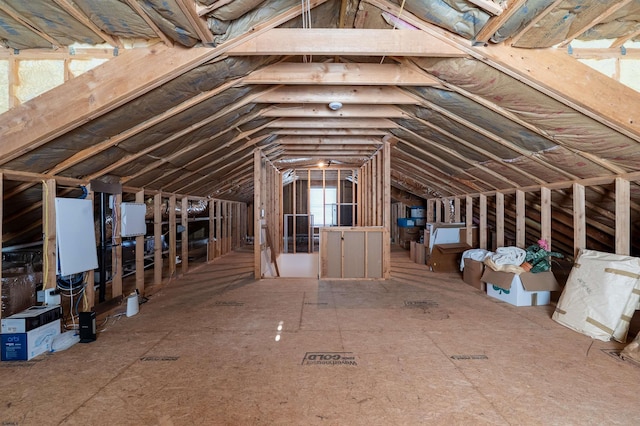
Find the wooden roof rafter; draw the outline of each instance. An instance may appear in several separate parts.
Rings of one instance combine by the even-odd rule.
[[[559,44],[560,47],[565,46],[571,42],[571,41],[603,21],[607,18],[612,15],[620,9],[626,6],[636,0],[623,0],[614,4],[587,25],[577,30],[572,34],[568,35],[563,42]]]
[[[173,41],[167,37],[164,33],[151,18],[148,14],[140,5],[139,0],[125,0],[128,5],[140,16],[153,31],[162,41],[166,45],[173,48],[174,44]]]
[[[617,102],[604,103],[602,99],[611,100],[638,96],[634,90],[619,83],[613,82],[607,77],[553,49],[519,49],[517,56],[509,46],[499,45],[491,45],[486,47],[470,46],[467,40],[417,18],[404,10],[403,15],[404,20],[446,43],[450,43],[474,58],[522,82],[544,94],[626,136],[640,142],[640,120],[634,119],[640,115],[640,104],[630,104],[628,109],[621,111]],[[393,14],[399,13],[399,7],[386,0],[365,0]],[[589,79],[576,77],[589,74]]]
[[[63,46],[59,42],[50,36],[44,31],[35,24],[14,9],[3,0],[0,0],[0,10],[4,12],[11,17],[23,25],[32,32],[36,34],[53,45],[51,47],[60,48]]]
[[[81,11],[74,5],[67,0],[52,0],[66,12],[94,33],[106,43],[112,46],[122,48],[123,46],[119,39],[108,34],[103,31],[96,25]]]

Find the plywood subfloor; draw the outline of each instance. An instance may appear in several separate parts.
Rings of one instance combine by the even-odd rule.
[[[0,364],[0,423],[17,425],[456,425],[640,424],[640,368],[614,356],[624,345],[595,341],[556,324],[550,318],[553,307],[514,307],[494,300],[462,282],[457,274],[435,274],[409,260],[407,251],[393,251],[393,279],[385,281],[320,281],[312,279],[252,279],[252,252],[233,253],[173,281],[150,297],[135,317],[107,318],[96,341],[24,362]]]

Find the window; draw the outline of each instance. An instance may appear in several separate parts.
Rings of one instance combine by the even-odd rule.
[[[328,187],[324,189],[320,187],[312,187],[310,190],[310,205],[313,223],[313,226],[337,226],[337,220],[336,205],[337,201],[337,187]]]

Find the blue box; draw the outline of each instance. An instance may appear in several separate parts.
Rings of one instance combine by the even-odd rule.
[[[53,341],[56,336],[60,334],[61,320],[59,319],[55,321],[29,331],[25,333],[8,333],[0,334],[0,342],[1,346],[0,357],[1,361],[12,361],[29,360],[43,353],[51,350]]]
[[[415,220],[410,218],[398,218],[398,226],[403,227],[412,227],[416,226]]]

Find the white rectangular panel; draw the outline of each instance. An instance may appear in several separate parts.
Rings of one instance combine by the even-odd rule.
[[[93,204],[91,200],[66,198],[55,198],[56,222],[56,234],[58,254],[58,272],[64,276],[95,269],[98,267],[94,220],[93,215]]]

